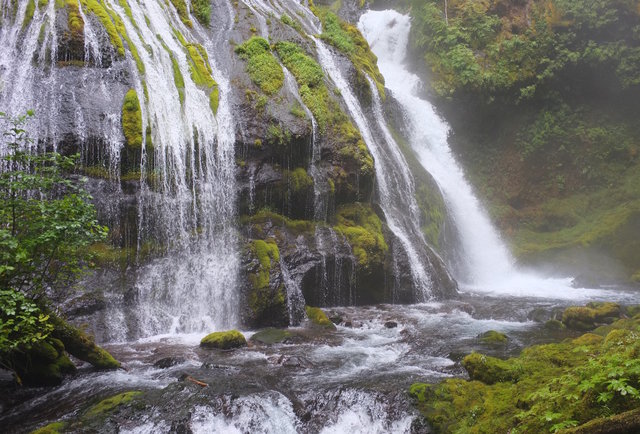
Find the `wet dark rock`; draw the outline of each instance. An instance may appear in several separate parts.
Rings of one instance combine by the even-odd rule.
[[[392,328],[396,328],[398,325],[398,323],[394,321],[388,321],[384,323],[385,328],[392,329]]]
[[[277,355],[269,359],[271,363],[291,368],[311,368],[315,365],[311,361],[306,358],[302,356],[294,355]]]
[[[154,367],[162,369],[167,369],[174,366],[184,363],[186,359],[182,357],[166,357],[156,361],[153,365]]]
[[[65,311],[66,314],[71,317],[89,315],[106,308],[106,302],[102,291],[93,291],[81,295],[69,301]]]

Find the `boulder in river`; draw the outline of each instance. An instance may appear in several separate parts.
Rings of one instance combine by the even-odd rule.
[[[204,337],[200,342],[200,346],[204,348],[227,349],[232,349],[248,345],[243,334],[236,330],[226,331],[214,332]]]

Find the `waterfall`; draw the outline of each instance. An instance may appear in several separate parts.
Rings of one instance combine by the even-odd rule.
[[[400,242],[409,260],[412,279],[415,287],[419,290],[424,301],[433,296],[433,283],[427,271],[432,269],[425,252],[428,248],[419,229],[418,220],[418,209],[413,193],[414,189],[412,177],[406,162],[394,143],[385,136],[385,141],[377,138],[369,119],[352,91],[342,72],[337,66],[333,55],[323,42],[313,36],[316,45],[320,64],[339,90],[358,128],[374,159],[381,207],[384,213],[387,225]],[[385,122],[379,109],[373,109],[378,126],[384,126]],[[374,106],[379,106],[379,97],[376,86],[369,82],[374,99]]]
[[[14,21],[10,10],[15,2],[3,1],[0,34],[0,107],[13,116],[34,108],[37,118],[30,128],[31,135],[42,144],[51,144],[54,149],[75,142],[83,156],[83,163],[108,167],[108,176],[115,185],[126,175],[126,182],[136,182],[135,204],[127,203],[120,188],[114,196],[122,203],[105,206],[120,215],[106,217],[111,221],[128,218],[136,226],[134,240],[124,237],[125,248],[147,249],[163,253],[131,272],[126,285],[134,290],[135,303],[125,303],[114,316],[125,317],[128,326],[112,332],[115,340],[173,332],[200,332],[229,327],[237,323],[236,280],[239,268],[235,215],[236,211],[235,160],[235,124],[230,105],[231,84],[217,57],[226,53],[220,49],[233,22],[233,12],[212,14],[214,32],[203,31],[193,16],[193,28],[186,26],[171,3],[158,0],[131,1],[104,0],[100,2],[78,1],[78,18],[83,24],[79,34],[80,48],[75,51],[70,42],[60,41],[56,34],[56,20],[67,22],[66,9],[56,9],[56,2],[38,2],[30,22],[26,18],[27,1],[18,1]],[[135,149],[126,148],[121,122],[124,94],[133,89],[139,101],[142,126],[141,144]],[[193,70],[201,66],[207,70],[219,89],[219,103],[215,116],[211,104],[212,80],[202,85]],[[118,35],[108,34],[94,8],[101,8],[114,26]]]
[[[514,264],[514,260],[494,227],[465,177],[462,169],[453,155],[447,141],[449,126],[437,113],[432,104],[418,95],[421,84],[420,79],[405,66],[410,28],[410,17],[392,10],[382,11],[369,11],[362,16],[358,26],[378,58],[378,66],[385,79],[385,84],[402,108],[405,121],[408,127],[408,139],[420,162],[436,181],[443,195],[448,211],[454,222],[461,243],[459,260],[448,264],[457,280],[471,288],[491,291],[515,293],[534,296],[548,296],[556,294],[558,290],[569,291],[571,279],[547,279],[519,270]]]

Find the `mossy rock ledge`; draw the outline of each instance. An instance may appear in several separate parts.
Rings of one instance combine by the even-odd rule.
[[[224,350],[242,347],[248,345],[243,334],[236,330],[230,330],[228,331],[223,331],[210,333],[201,340],[200,345],[203,348],[220,349]]]
[[[592,302],[584,306],[573,306],[564,310],[562,317],[562,322],[567,328],[577,330],[585,331],[594,329],[599,324],[606,324],[611,323],[620,317],[621,309],[619,304],[611,302]]]

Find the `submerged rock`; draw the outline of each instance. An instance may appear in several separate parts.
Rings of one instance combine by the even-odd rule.
[[[264,344],[272,344],[285,342],[294,335],[290,332],[286,330],[272,328],[267,328],[258,332],[251,336],[250,341],[254,342],[258,342]]]
[[[166,357],[156,361],[153,365],[154,367],[162,369],[167,369],[174,366],[184,363],[186,359],[182,357]]]
[[[229,349],[241,347],[248,345],[243,334],[236,330],[231,330],[229,331],[214,332],[204,337],[200,342],[200,346],[204,348]]]
[[[396,328],[398,325],[398,323],[394,321],[388,321],[384,323],[385,328],[391,329],[392,328]]]

